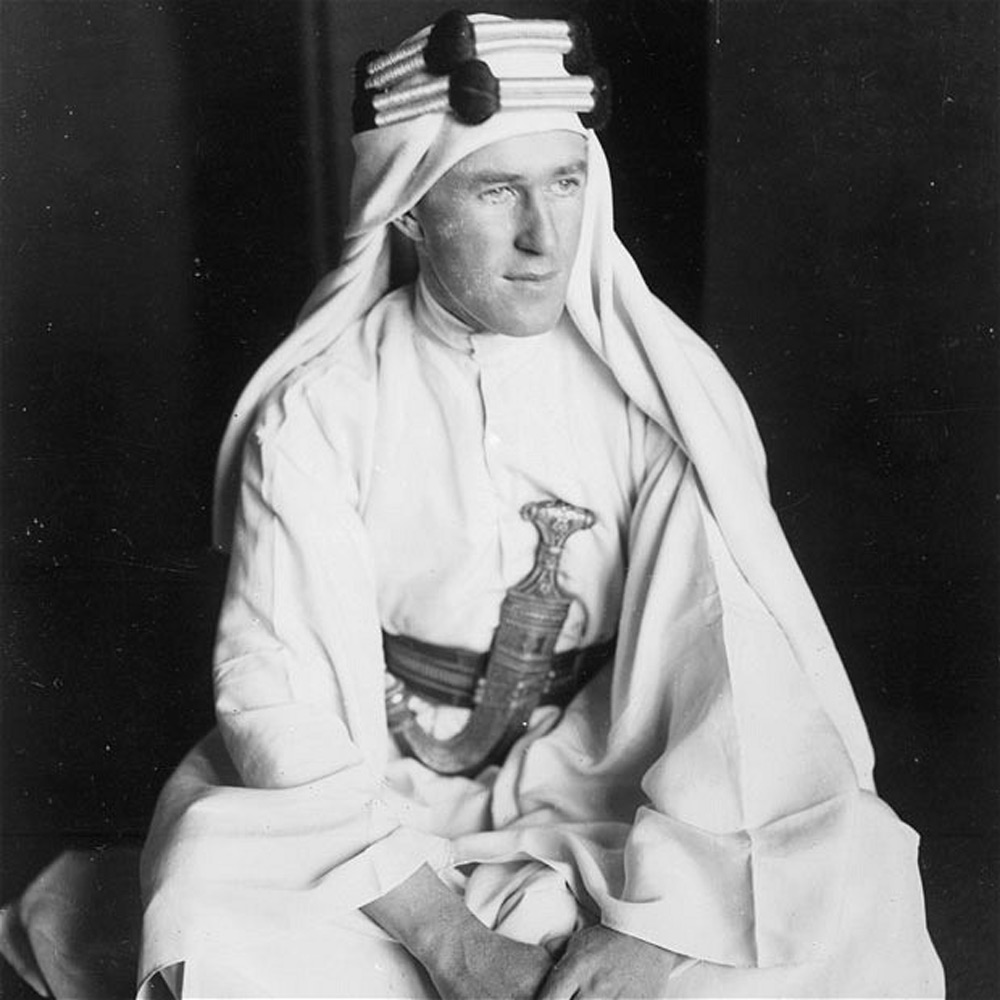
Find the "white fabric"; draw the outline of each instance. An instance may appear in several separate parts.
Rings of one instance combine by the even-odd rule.
[[[130,996],[134,989],[142,915],[137,882],[139,851],[134,845],[119,845],[93,851],[65,850],[36,877],[19,899],[0,909],[0,953],[38,995],[79,1000],[121,1000]]]
[[[402,293],[380,304],[389,282],[388,222],[413,205],[448,168],[473,150],[511,135],[580,127],[572,115],[505,112],[472,129],[437,115],[361,134],[344,262],[308,304],[306,318],[247,387],[220,455],[216,537],[233,548],[233,568],[221,626],[216,678],[221,733],[193,751],[162,796],[146,852],[147,911],[142,974],[173,964],[230,970],[282,995],[346,988],[334,972],[352,948],[341,932],[385,938],[355,911],[427,862],[443,873],[479,861],[466,892],[471,905],[501,896],[514,862],[537,859],[563,879],[586,916],[693,958],[677,982],[692,991],[809,995],[936,995],[941,971],[924,931],[914,838],[873,795],[871,746],[842,666],[767,500],[762,450],[740,395],[710,350],[650,293],[613,231],[608,168],[597,139],[588,133],[589,173],[582,241],[567,297],[568,331],[593,349],[591,382],[607,367],[616,382],[621,418],[599,423],[597,457],[607,454],[601,434],[631,435],[627,462],[615,461],[611,500],[589,480],[627,552],[616,663],[577,698],[557,725],[549,712],[501,768],[476,781],[440,778],[391,754],[385,728],[379,627],[398,624],[434,642],[481,636],[501,589],[516,577],[534,540],[523,524],[516,541],[510,510],[485,525],[469,468],[487,467],[478,496],[495,512],[530,486],[544,496],[565,490],[558,465],[533,466],[533,442],[522,440],[494,467],[482,421],[478,445],[453,426],[430,432],[447,410],[413,341],[417,324]],[[468,618],[405,591],[415,569],[429,589],[454,600],[465,580],[479,588]],[[614,585],[613,546],[597,532],[587,562]],[[604,634],[619,600],[614,586],[597,598],[589,635]],[[453,510],[431,510],[435,528],[406,541],[444,481]],[[537,390],[518,392],[527,427],[552,416]],[[461,546],[488,537],[501,558],[467,565]],[[505,428],[512,416],[504,388],[482,411]],[[433,581],[440,550],[460,583]],[[634,477],[636,426],[643,429],[642,477]],[[399,948],[388,942],[377,967],[395,969]],[[644,443],[658,437],[670,443],[649,456]],[[306,971],[290,955],[314,957]],[[230,530],[237,491],[241,513]]]

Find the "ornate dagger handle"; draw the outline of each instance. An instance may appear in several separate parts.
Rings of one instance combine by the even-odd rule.
[[[559,587],[557,575],[559,563],[567,540],[575,532],[588,529],[595,523],[595,516],[592,511],[558,500],[529,502],[520,509],[521,517],[534,523],[540,537],[535,564],[527,576],[509,591],[527,596],[547,597],[552,596],[567,598]]]
[[[504,598],[479,697],[464,728],[448,740],[437,740],[421,728],[406,704],[405,686],[396,679],[386,693],[389,726],[401,747],[435,771],[445,774],[474,774],[488,763],[499,760],[526,728],[532,711],[540,702],[557,641],[573,598],[562,590],[558,581],[559,564],[567,539],[576,532],[590,528],[596,520],[593,512],[559,500],[530,502],[521,508],[521,516],[535,524],[539,537],[534,566],[522,580],[508,590]]]

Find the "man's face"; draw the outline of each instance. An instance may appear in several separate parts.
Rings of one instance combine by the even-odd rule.
[[[441,305],[478,331],[486,330],[512,336],[532,336],[552,329],[563,312],[569,276],[579,242],[586,180],[586,140],[582,135],[564,130],[508,138],[478,150],[458,163],[439,180],[412,212],[410,235],[415,237],[422,275],[430,291]]]

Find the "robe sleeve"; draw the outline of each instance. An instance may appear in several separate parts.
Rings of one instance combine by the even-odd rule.
[[[364,895],[372,898],[402,881],[442,846],[406,826],[384,799],[381,778],[385,756],[384,675],[376,588],[365,530],[359,510],[365,456],[355,444],[374,406],[363,378],[339,379],[335,405],[308,379],[291,379],[266,402],[246,446],[228,583],[219,623],[214,670],[217,721],[229,754],[245,786],[255,789],[290,789],[310,785],[337,807],[322,814],[335,817],[329,860],[331,867],[353,859],[354,868],[366,868]],[[328,420],[321,407],[336,405],[338,420]]]

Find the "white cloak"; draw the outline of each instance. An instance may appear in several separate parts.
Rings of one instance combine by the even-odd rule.
[[[530,341],[468,333],[424,296],[408,289],[393,293],[267,394],[246,448],[229,583],[220,628],[215,675],[219,730],[194,751],[164,790],[145,854],[146,919],[141,973],[184,967],[183,995],[394,996],[434,995],[412,959],[357,910],[427,863],[443,874],[484,922],[523,940],[550,940],[594,919],[689,957],[671,977],[670,995],[921,996],[942,994],[941,970],[925,931],[914,836],[873,793],[864,727],[828,641],[812,654],[825,661],[820,684],[732,556],[688,447],[630,397],[572,320]],[[583,645],[618,631],[617,662],[585,688],[557,723],[554,710],[539,710],[532,733],[482,779],[442,778],[395,753],[385,727],[381,629],[466,648],[487,649],[503,591],[529,569],[536,539],[517,513],[523,501],[556,496],[595,509],[598,525],[567,544],[563,585],[579,597],[561,645]],[[685,356],[731,427],[730,440],[757,442],[741,399],[708,350],[698,343]]]

